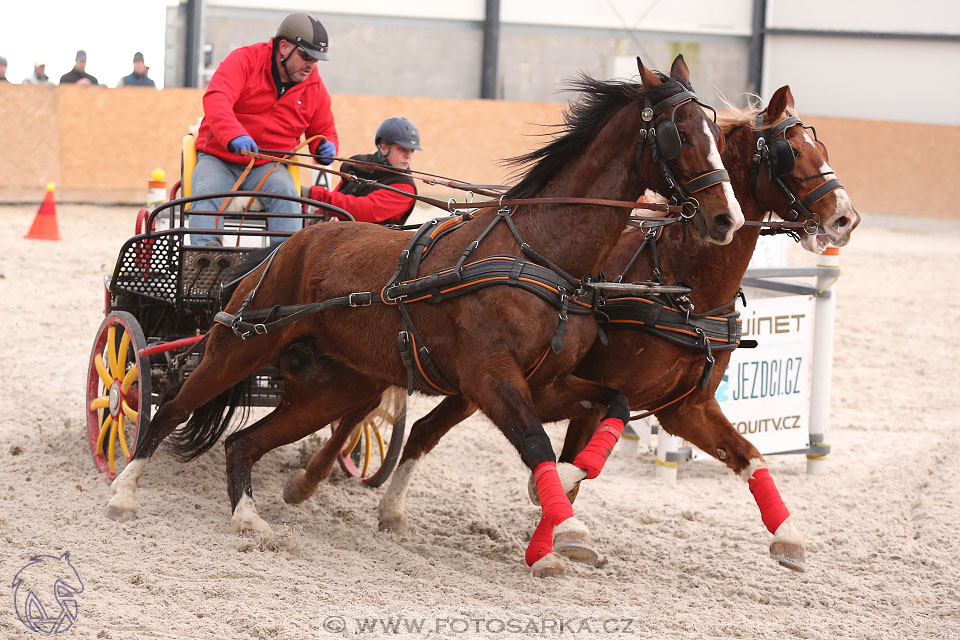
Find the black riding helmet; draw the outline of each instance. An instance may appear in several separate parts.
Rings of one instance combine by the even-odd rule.
[[[379,146],[382,143],[389,145],[396,144],[408,149],[421,150],[419,132],[413,123],[405,117],[393,117],[385,120],[378,127],[375,134],[375,144]]]
[[[276,38],[286,40],[299,48],[309,57],[324,61],[329,60],[328,51],[329,44],[327,32],[321,22],[315,17],[305,12],[290,13],[281,23],[276,34]]]

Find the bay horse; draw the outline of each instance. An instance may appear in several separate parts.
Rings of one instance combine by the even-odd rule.
[[[770,554],[784,566],[802,571],[804,564],[804,546],[801,534],[789,516],[760,453],[732,425],[722,412],[714,395],[724,373],[732,350],[715,351],[715,366],[705,374],[705,349],[680,345],[643,330],[629,322],[604,324],[610,344],[596,343],[575,370],[579,376],[622,391],[633,409],[653,409],[663,429],[692,443],[719,460],[748,483],[757,500],[763,520],[774,537],[770,544]],[[819,225],[802,238],[804,248],[818,254],[829,244],[844,246],[861,219],[827,162],[825,149],[794,115],[794,100],[788,85],[775,91],[765,111],[756,106],[721,114],[720,121],[726,143],[722,157],[748,225],[757,224],[770,211],[787,220],[796,209],[819,218]],[[650,280],[656,266],[664,282],[686,282],[693,290],[689,297],[694,309],[713,310],[706,315],[732,311],[740,284],[758,240],[759,226],[744,226],[729,245],[720,246],[694,240],[685,243],[679,228],[665,229],[656,244],[659,261],[648,251],[640,251],[649,233],[642,229],[626,230],[602,267],[606,275],[622,274],[625,282]],[[380,529],[406,530],[405,497],[418,459],[431,450],[448,430],[476,410],[467,398],[447,398],[412,427],[399,463],[379,507]],[[571,500],[588,472],[577,458],[594,437],[600,420],[590,416],[571,418],[557,468]],[[571,416],[540,415],[545,422]],[[762,148],[756,142],[766,135]]]
[[[222,313],[237,320],[251,300],[255,310],[342,299],[351,303],[301,318],[246,341],[222,324],[211,329],[200,365],[158,408],[128,464],[113,483],[107,516],[122,520],[135,514],[134,493],[148,458],[169,435],[175,456],[188,461],[212,447],[228,428],[240,382],[268,363],[280,368],[285,393],[278,407],[259,421],[231,434],[225,442],[228,490],[234,530],[269,538],[273,533],[254,508],[251,469],[264,453],[302,438],[346,415],[362,415],[376,406],[385,388],[414,383],[407,370],[411,360],[484,412],[504,434],[539,480],[545,537],[536,539],[533,575],[557,575],[564,563],[553,551],[584,561],[595,557],[586,527],[575,517],[556,470],[555,456],[538,414],[561,411],[568,415],[593,415],[623,424],[630,412],[621,393],[572,374],[574,368],[593,343],[597,331],[593,313],[571,314],[559,332],[556,307],[518,287],[494,286],[435,304],[397,304],[384,286],[396,276],[398,255],[406,261],[412,234],[363,223],[316,225],[292,235],[267,262],[241,281]],[[579,100],[570,106],[562,130],[544,147],[528,155],[532,165],[507,198],[568,197],[635,199],[648,187],[667,190],[674,174],[684,186],[724,172],[717,144],[721,134],[689,88],[689,71],[679,55],[668,78],[637,63],[642,84],[581,79]],[[629,207],[533,204],[464,218],[422,254],[421,270],[436,275],[471,249],[471,259],[478,262],[498,256],[526,258],[531,247],[540,253],[540,262],[567,274],[593,274],[614,246],[629,218]],[[729,243],[744,220],[728,181],[715,181],[696,194],[700,202],[693,226],[706,242]],[[675,158],[668,165],[644,160],[654,152],[638,154],[638,140],[654,126],[666,131],[668,139],[658,150]],[[336,429],[323,450],[336,456],[351,433]],[[296,497],[313,478],[302,474],[289,484],[284,496]],[[406,364],[396,345],[411,338],[408,325],[417,343]],[[436,395],[441,384],[430,384],[417,377],[415,389]],[[544,358],[558,334],[562,335],[562,349]],[[423,364],[427,341],[432,368]]]

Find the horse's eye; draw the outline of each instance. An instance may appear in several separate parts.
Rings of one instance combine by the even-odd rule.
[[[686,143],[687,141],[687,135],[682,132],[678,132],[681,143]]]
[[[792,148],[792,151],[795,158],[799,158],[800,156],[801,155],[799,150],[795,148]]]

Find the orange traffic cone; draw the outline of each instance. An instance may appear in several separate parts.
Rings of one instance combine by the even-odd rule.
[[[57,241],[61,239],[58,226],[54,193],[54,183],[48,183],[46,187],[46,193],[32,225],[25,238]]]

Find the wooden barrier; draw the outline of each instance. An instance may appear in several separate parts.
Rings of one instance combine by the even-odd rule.
[[[46,183],[55,181],[60,201],[139,202],[145,197],[146,184],[154,167],[164,169],[171,185],[179,174],[179,140],[202,113],[202,91],[191,89],[102,89],[71,86],[56,87],[0,85],[0,139],[5,143],[0,159],[0,201],[40,200]],[[386,117],[403,114],[419,126],[424,150],[416,155],[414,168],[481,183],[502,183],[512,172],[498,161],[539,146],[549,129],[538,125],[559,123],[562,103],[521,103],[501,101],[334,95],[333,102],[343,155],[372,152],[375,127]],[[844,119],[804,115],[804,121],[815,126],[830,150],[830,161],[860,211],[955,219],[960,217],[954,203],[960,199],[960,183],[950,178],[960,172],[960,127]],[[463,196],[436,186],[420,190],[436,197]]]

